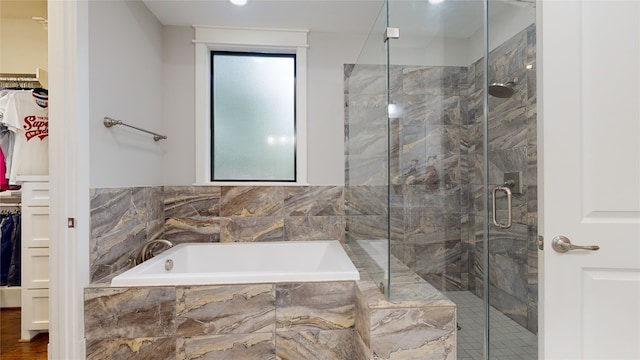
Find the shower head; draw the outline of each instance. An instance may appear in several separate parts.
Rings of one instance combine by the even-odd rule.
[[[517,77],[512,80],[508,81],[505,83],[491,83],[488,87],[488,93],[494,97],[503,98],[510,98],[515,92],[514,86],[517,84]]]

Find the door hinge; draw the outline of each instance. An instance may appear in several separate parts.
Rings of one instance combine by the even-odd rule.
[[[400,32],[399,28],[395,28],[387,27],[384,34],[384,39],[385,43],[388,39],[399,39],[400,33]]]
[[[538,249],[540,250],[544,250],[544,239],[542,235],[538,235],[537,241],[538,243]]]
[[[67,227],[70,228],[75,228],[75,218],[71,217],[69,219],[68,217],[67,223]]]

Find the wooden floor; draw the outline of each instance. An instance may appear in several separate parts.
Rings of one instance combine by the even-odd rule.
[[[16,360],[20,359],[39,360],[47,360],[47,345],[49,341],[48,333],[39,334],[33,338],[31,342],[19,342],[20,336],[20,319],[21,313],[19,308],[2,308],[0,311],[0,359],[5,360]]]

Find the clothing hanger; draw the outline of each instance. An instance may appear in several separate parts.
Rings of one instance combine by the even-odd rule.
[[[44,88],[38,87],[39,88],[35,88],[31,91],[36,95],[39,95],[43,97],[48,97],[48,90]]]
[[[43,88],[34,88],[32,91],[32,95],[34,98],[36,103],[39,107],[44,108],[48,107],[48,90],[47,90]]]
[[[37,99],[40,100],[48,100],[48,95],[43,95],[33,92],[32,91],[32,96]]]

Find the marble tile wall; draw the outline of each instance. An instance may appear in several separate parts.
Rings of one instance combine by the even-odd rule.
[[[327,282],[323,283],[265,284],[205,286],[126,288],[91,287],[85,289],[85,331],[88,359],[128,359],[132,358],[177,359],[221,358],[230,359],[305,359],[349,360],[358,358],[353,345],[355,341],[355,282]]]
[[[198,186],[192,187],[178,186],[165,186],[165,237],[175,243],[190,242],[232,242],[308,240],[334,239],[343,241],[345,224],[343,186],[290,186],[280,187],[258,186]]]
[[[146,240],[162,236],[176,244],[188,242],[283,241],[297,241],[333,239],[344,241],[346,223],[343,186],[286,186],[282,187],[256,186],[165,186],[159,187],[108,189],[92,189],[91,194],[91,281],[94,282],[129,267],[129,258],[137,252]]]
[[[413,270],[439,289],[463,288],[461,272],[460,205],[461,177],[460,173],[461,139],[461,126],[466,116],[466,102],[464,97],[466,89],[467,71],[466,67],[403,67],[402,91],[396,90],[401,109],[398,136],[399,150],[397,156],[400,160],[400,172],[392,175],[393,184],[400,193],[404,235],[403,244],[404,250],[400,258]]]
[[[391,66],[391,99],[398,111],[389,124],[390,154],[385,154],[387,137],[384,78],[384,66],[368,65],[345,65],[345,194],[347,241],[385,239],[391,234],[391,253],[440,290],[470,290],[481,296],[483,271],[482,267],[483,175],[482,159],[483,79],[481,59],[467,67],[433,67]],[[489,98],[489,130],[490,186],[502,185],[504,172],[518,171],[522,173],[523,193],[514,196],[514,226],[507,231],[491,231],[490,253],[492,305],[532,331],[537,332],[537,183],[535,48],[535,26],[531,25],[490,53],[490,82],[505,82],[517,77],[516,93],[509,99]],[[390,206],[387,206],[387,168],[391,174]],[[499,201],[498,218],[506,217],[506,207]]]
[[[130,266],[130,259],[143,244],[146,240],[161,237],[163,233],[164,221],[162,187],[135,187],[133,188],[101,189],[92,189],[90,195],[90,280],[94,282]]]
[[[349,241],[386,239],[390,232],[392,254],[403,261],[413,270],[442,289],[463,288],[462,259],[461,232],[461,204],[462,180],[461,161],[462,137],[461,130],[467,118],[466,92],[468,77],[466,67],[437,67],[391,66],[391,101],[396,105],[395,118],[390,119],[390,152],[386,153],[387,134],[384,87],[357,85],[364,82],[375,82],[375,76],[385,67],[370,65],[345,65],[345,96],[345,195],[347,226],[347,237]],[[392,190],[390,206],[387,210],[387,172],[390,168]],[[360,164],[366,163],[367,157],[377,159],[370,165],[378,171],[365,170]],[[387,216],[391,219],[389,230]],[[384,163],[378,164],[380,156]]]

